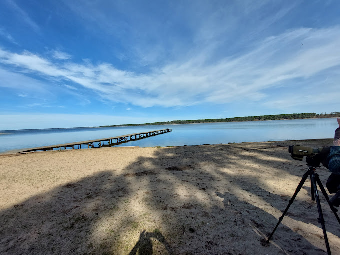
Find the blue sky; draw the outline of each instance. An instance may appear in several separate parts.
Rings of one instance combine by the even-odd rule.
[[[298,1],[254,1],[250,0],[224,1],[218,0],[172,1],[68,0],[1,0],[0,5],[0,129],[94,126],[110,124],[140,123],[181,119],[219,118],[243,116],[303,112],[326,112],[339,111],[340,101],[340,1]]]

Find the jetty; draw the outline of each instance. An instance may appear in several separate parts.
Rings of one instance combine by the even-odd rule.
[[[38,147],[21,150],[20,153],[24,153],[42,151],[59,150],[74,149],[97,148],[106,147],[110,147],[124,143],[131,142],[129,141],[134,141],[158,135],[167,133],[173,130],[168,128],[166,129],[156,130],[152,131],[137,133],[118,136],[100,139],[92,140],[77,142],[62,144],[47,146]]]

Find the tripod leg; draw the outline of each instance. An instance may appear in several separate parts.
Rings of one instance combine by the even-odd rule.
[[[311,198],[314,202],[315,200],[315,195],[314,186],[313,185],[311,176],[310,175],[311,189]]]
[[[337,212],[337,209],[330,203],[328,195],[326,191],[319,178],[318,174],[315,173],[315,179],[320,188],[330,207],[338,221],[339,225],[340,223],[340,219],[336,212]]]
[[[313,172],[311,175],[312,184],[314,189],[316,201],[317,202],[317,206],[319,214],[319,216],[318,221],[321,223],[323,231],[325,242],[326,247],[327,249],[327,253],[330,255],[331,253],[330,249],[327,235],[325,226],[325,222],[324,220],[322,211],[320,201],[318,192],[316,184],[315,175]]]
[[[309,169],[303,176],[299,184],[296,189],[295,193],[293,195],[281,217],[280,217],[278,222],[274,229],[267,239],[267,242],[269,242],[274,233],[281,222],[282,221],[290,206],[293,202],[298,193],[303,185],[309,174],[310,176],[311,172]]]

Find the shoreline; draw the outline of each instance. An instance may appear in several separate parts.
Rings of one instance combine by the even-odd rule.
[[[3,131],[12,131],[16,132],[35,131],[47,131],[52,130],[50,131],[61,130],[84,129],[97,129],[106,128],[125,127],[129,127],[152,126],[156,126],[175,125],[198,124],[220,123],[247,122],[251,122],[276,121],[280,121],[295,120],[318,119],[336,118],[340,117],[340,116],[330,116],[328,117],[321,117],[299,118],[295,118],[287,119],[283,118],[279,119],[263,119],[247,120],[243,120],[221,121],[208,121],[202,122],[197,119],[198,122],[178,123],[171,123],[171,121],[168,123],[160,123],[162,124],[156,123],[130,124],[122,124],[102,126],[98,126],[78,127],[68,127],[64,128],[62,127],[58,128],[54,127],[48,128],[40,128],[18,129],[0,130]],[[260,116],[244,116],[247,117],[263,117],[268,115],[262,115]],[[233,117],[236,118],[245,118],[243,117]],[[0,133],[1,134],[9,134],[7,133]],[[195,121],[193,120],[188,120],[191,121]],[[232,119],[234,118],[229,118]]]
[[[130,145],[122,146],[102,147],[105,148],[122,148],[129,147],[148,148],[159,148],[180,147],[198,146],[217,145],[239,144],[241,144],[249,143],[250,144],[262,143],[267,142],[271,142],[279,144],[295,145],[296,144],[302,143],[307,144],[311,143],[315,144],[320,143],[320,147],[327,146],[332,146],[333,138],[319,138],[315,139],[311,139],[293,140],[271,141],[249,142],[232,142],[224,144],[223,143],[217,144],[204,144],[190,145],[168,146],[159,146],[143,147]],[[0,156],[4,155],[17,154],[21,154],[22,151],[33,149],[34,148],[20,148],[22,149],[17,149],[1,152],[0,151]],[[91,149],[85,148],[83,149],[73,149],[61,150],[61,151],[84,150],[93,150]],[[50,152],[59,152],[59,150],[53,150]],[[24,154],[31,153],[35,153],[33,152],[26,152],[22,154]],[[103,148],[92,148],[96,150]],[[47,152],[45,151],[38,151],[39,153],[43,152]],[[287,143],[292,143],[290,144]]]

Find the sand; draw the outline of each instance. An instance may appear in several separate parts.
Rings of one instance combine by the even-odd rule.
[[[331,139],[321,140],[252,143],[154,148],[106,148],[82,150],[57,151],[4,155],[0,156],[0,223],[0,254],[327,254],[315,201],[311,201],[309,180],[304,185],[268,245],[264,239],[273,230],[307,168],[305,162],[293,160],[287,150],[288,144],[301,144],[315,147],[331,144]],[[340,254],[340,226],[322,195],[321,202],[332,254]],[[317,170],[323,183],[327,180],[330,171],[322,167]]]

